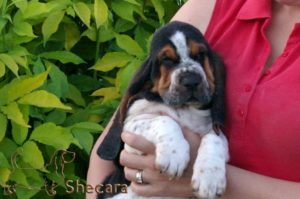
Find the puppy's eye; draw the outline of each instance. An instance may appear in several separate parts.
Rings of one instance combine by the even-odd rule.
[[[176,65],[178,62],[178,60],[175,60],[169,57],[165,56],[164,55],[161,59],[161,61],[164,65],[171,66]]]
[[[191,58],[198,62],[203,62],[205,55],[205,53],[203,52],[201,52],[194,55],[191,55]]]

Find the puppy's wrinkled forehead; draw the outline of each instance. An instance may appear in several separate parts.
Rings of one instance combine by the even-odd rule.
[[[151,44],[151,48],[150,52],[151,56],[156,56],[161,50],[163,48],[167,45],[171,43],[171,44],[175,50],[175,47],[180,57],[179,52],[187,52],[188,45],[189,41],[193,41],[197,43],[201,43],[207,46],[207,43],[203,36],[199,30],[193,26],[188,24],[176,21],[175,22],[171,22],[156,31],[152,40]]]
[[[170,40],[174,46],[176,51],[179,56],[181,60],[184,60],[188,58],[188,56],[190,49],[188,47],[187,40],[183,32],[179,31],[177,31],[171,36]]]

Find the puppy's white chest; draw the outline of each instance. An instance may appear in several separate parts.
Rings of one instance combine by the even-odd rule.
[[[172,108],[164,104],[154,102],[150,102],[144,99],[142,99],[135,102],[130,108],[125,123],[130,122],[135,122],[139,121],[144,120],[143,124],[147,126],[147,120],[150,121],[155,118],[158,119],[163,115],[167,116],[171,118],[178,123],[181,127],[185,127],[192,131],[192,132],[197,133],[203,135],[209,132],[212,128],[212,123],[211,114],[210,110],[199,110],[195,108],[191,107],[177,108]],[[170,123],[165,123],[165,125],[173,125]]]

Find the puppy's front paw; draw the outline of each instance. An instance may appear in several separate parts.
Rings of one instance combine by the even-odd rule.
[[[207,199],[213,199],[217,197],[217,196],[221,196],[225,191],[226,187],[226,179],[225,162],[222,160],[217,158],[215,159],[204,158],[199,161],[196,161],[195,165],[194,166],[194,172],[192,178],[192,185],[194,192],[195,195],[200,198]]]
[[[187,166],[190,158],[189,149],[189,145],[187,141],[183,139],[178,142],[167,142],[159,143],[156,148],[156,165],[161,171],[166,173],[172,178],[176,177],[180,177]]]

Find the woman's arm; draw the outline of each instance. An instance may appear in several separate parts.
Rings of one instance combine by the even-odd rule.
[[[174,16],[171,21],[180,21],[188,23],[196,27],[197,28],[204,34],[210,21],[215,6],[216,0],[188,0],[178,11]]]
[[[192,160],[189,166],[182,177],[176,180],[169,180],[168,176],[161,174],[157,168],[155,168],[155,158],[154,154],[155,148],[150,142],[143,138],[133,134],[125,133],[122,136],[123,141],[133,147],[143,152],[148,153],[148,155],[140,156],[126,153],[124,150],[121,154],[121,163],[125,168],[125,175],[128,180],[132,181],[132,189],[140,195],[147,196],[176,196],[189,197],[193,196],[191,185],[192,165],[193,161],[196,157],[196,153],[191,154]],[[280,199],[285,198],[292,199],[296,199],[300,198],[300,183],[291,182],[277,179],[261,175],[245,170],[229,165],[227,167],[227,189],[222,199],[270,199]],[[200,140],[195,134],[193,135],[186,130],[184,130],[186,139],[188,140],[191,145],[191,151],[197,151],[197,147],[199,146]],[[146,184],[139,184],[135,183],[135,175],[138,170],[143,170],[143,178]]]
[[[296,199],[300,198],[300,183],[298,183],[277,179],[261,175],[229,165],[227,167],[227,173],[228,187],[226,192],[223,198],[226,199],[238,199],[242,198],[245,199],[271,199],[269,198],[276,199],[281,199],[285,198],[290,199]]]
[[[114,170],[114,165],[112,161],[109,161],[101,159],[97,154],[97,150],[108,132],[108,130],[112,124],[112,122],[114,118],[114,116],[113,116],[110,121],[109,123],[101,135],[96,142],[91,152],[89,166],[87,176],[87,184],[91,185],[94,187],[98,184],[104,181],[107,176],[111,174]],[[92,193],[86,193],[86,198],[89,199],[95,199],[98,193],[94,192]]]

